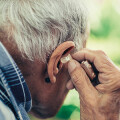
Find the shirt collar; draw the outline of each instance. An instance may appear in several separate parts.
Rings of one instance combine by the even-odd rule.
[[[26,112],[28,112],[31,108],[32,104],[31,100],[31,96],[27,85],[20,70],[13,59],[8,52],[1,42],[0,43],[0,75],[0,99],[7,105],[8,105],[15,114],[17,118],[21,120],[25,119],[25,120],[29,119]]]

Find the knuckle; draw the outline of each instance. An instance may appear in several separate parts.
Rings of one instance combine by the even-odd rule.
[[[80,84],[80,79],[78,75],[74,74],[71,78],[73,80],[74,84]]]
[[[83,48],[84,51],[87,52],[93,52],[93,50],[87,48]]]
[[[105,52],[101,50],[97,50],[96,52],[98,53],[96,54],[105,55],[107,54]]]

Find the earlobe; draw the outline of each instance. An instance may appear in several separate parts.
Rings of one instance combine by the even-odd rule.
[[[62,66],[62,62],[61,64],[60,61],[61,57],[66,56],[72,51],[75,46],[74,42],[70,41],[66,41],[68,42],[65,42],[61,44],[56,48],[52,54],[48,63],[48,73],[51,83],[55,83],[56,81],[56,75],[58,74],[59,70]]]

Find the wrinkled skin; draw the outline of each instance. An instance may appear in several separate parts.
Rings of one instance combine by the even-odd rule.
[[[70,79],[69,76],[68,71],[64,66],[61,70],[57,75],[56,78],[56,83],[54,84],[45,82],[45,78],[48,77],[47,70],[47,64],[44,63],[39,60],[30,61],[22,57],[17,48],[16,45],[11,42],[5,41],[1,39],[2,42],[12,56],[15,61],[23,74],[28,86],[31,93],[32,99],[32,104],[33,104],[31,112],[34,115],[39,118],[46,118],[54,116],[58,111],[64,100],[64,99],[68,92],[66,85],[67,81]],[[61,77],[62,75],[62,79]]]
[[[79,94],[80,98],[80,103],[81,111],[80,115],[81,119],[79,120],[119,120],[120,116],[119,115],[119,110],[120,106],[119,101],[120,103],[120,69],[116,66],[114,64],[109,58],[103,51],[95,50],[97,51],[86,49],[84,49],[78,52],[73,55],[74,60],[68,63],[68,70],[70,74],[72,82],[74,85]],[[100,84],[96,85],[95,87],[91,84],[90,80],[83,69],[78,61],[82,61],[84,60],[88,60],[95,65],[96,68],[99,72],[98,77]],[[68,88],[72,88],[69,82],[69,84],[70,86],[67,85]],[[72,66],[71,64],[72,62]]]

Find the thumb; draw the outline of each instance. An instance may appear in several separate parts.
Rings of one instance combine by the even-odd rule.
[[[74,60],[71,60],[68,64],[68,71],[71,77],[71,79],[75,87],[81,96],[83,93],[83,95],[87,94],[94,95],[92,93],[98,92],[96,90],[91,83],[87,75],[81,66],[80,63]]]

